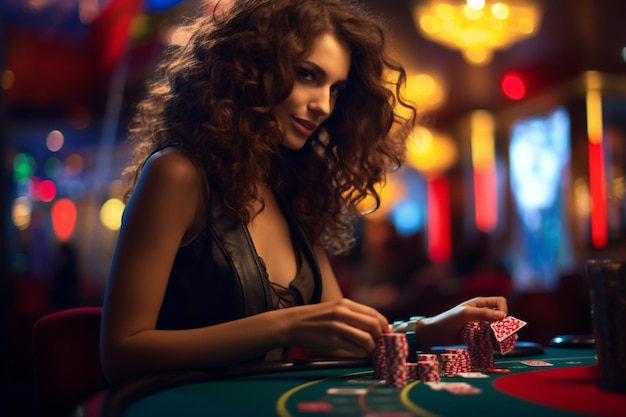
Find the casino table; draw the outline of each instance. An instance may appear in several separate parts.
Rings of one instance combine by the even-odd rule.
[[[340,416],[399,417],[420,416],[424,417],[487,416],[607,416],[626,416],[626,394],[604,393],[596,387],[596,358],[594,349],[547,347],[541,354],[530,356],[496,356],[496,369],[506,370],[501,373],[483,373],[441,378],[442,384],[409,381],[404,388],[393,388],[374,378],[371,363],[364,361],[299,361],[234,368],[227,370],[207,372],[199,371],[161,375],[105,391],[87,401],[78,408],[76,414],[86,417],[193,416],[242,416],[323,417]],[[472,393],[443,390],[439,385],[449,385],[472,386]]]

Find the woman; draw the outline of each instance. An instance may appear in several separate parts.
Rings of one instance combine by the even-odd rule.
[[[405,72],[386,57],[384,31],[370,16],[340,0],[238,0],[222,10],[204,11],[184,28],[189,40],[168,50],[129,131],[137,149],[127,172],[134,175],[105,294],[102,334],[102,362],[106,377],[113,382],[170,369],[224,366],[249,361],[286,359],[292,345],[326,356],[364,357],[372,353],[377,336],[390,330],[386,318],[372,308],[343,298],[326,253],[340,253],[350,247],[353,221],[360,215],[359,206],[366,197],[378,201],[375,185],[385,180],[386,173],[402,164],[406,138],[415,121],[415,110],[399,96]],[[417,335],[422,344],[458,341],[464,323],[476,319],[496,320],[506,316],[506,302],[501,296],[474,299],[436,317],[417,322]],[[405,120],[393,112],[396,106],[407,108],[412,116]]]

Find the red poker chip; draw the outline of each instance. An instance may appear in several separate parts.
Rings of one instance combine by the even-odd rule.
[[[306,401],[297,403],[296,407],[299,412],[305,412],[316,413],[331,412],[333,407],[332,403],[324,401]]]
[[[482,372],[489,373],[495,373],[499,374],[510,373],[511,371],[510,369],[496,368],[486,368],[488,369],[483,369]]]

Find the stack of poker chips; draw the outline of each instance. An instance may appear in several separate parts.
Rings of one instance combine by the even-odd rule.
[[[419,379],[418,368],[417,363],[413,362],[407,362],[407,376],[408,380],[415,380]]]
[[[385,362],[386,384],[392,387],[405,387],[408,378],[407,371],[408,344],[405,333],[386,333],[381,336],[384,341],[385,354],[386,360]]]
[[[373,357],[374,378],[379,380],[386,379],[386,356],[385,341],[382,336],[377,339]]]
[[[472,370],[482,370],[495,368],[495,361],[493,355],[493,351],[491,337],[492,333],[488,322],[482,321],[471,321],[465,326],[463,334],[464,343],[467,344],[471,363]]]
[[[436,361],[417,361],[417,369],[418,377],[421,381],[426,382],[439,382],[441,378],[439,371],[439,363]]]
[[[417,353],[417,378],[425,382],[440,382],[439,364],[438,355],[433,353]]]
[[[446,348],[444,353],[441,356],[441,362],[442,364],[440,368],[442,374],[446,376],[453,376],[459,373],[471,372],[472,368],[471,359],[468,349],[464,348]]]
[[[374,378],[384,380],[388,386],[397,387],[404,387],[409,380],[420,380],[424,382],[439,382],[442,377],[452,377],[465,372],[470,372],[473,368],[469,351],[465,348],[446,348],[442,354],[418,352],[416,356],[416,362],[408,362],[408,345],[402,333],[390,333],[381,336],[377,341],[373,359],[374,371]]]
[[[454,376],[459,373],[457,363],[459,359],[459,354],[455,353],[441,353],[441,365],[440,372],[442,376]]]

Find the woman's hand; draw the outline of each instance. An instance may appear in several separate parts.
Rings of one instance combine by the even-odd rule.
[[[317,304],[295,307],[283,310],[283,312],[287,318],[285,331],[286,339],[285,344],[299,346],[311,351],[345,351],[352,356],[365,357],[373,352],[378,337],[383,333],[389,332],[389,327],[387,319],[375,309],[344,298],[339,300],[324,302]]]
[[[417,323],[416,331],[416,335],[422,346],[427,348],[438,345],[452,345],[462,343],[462,335],[463,329],[468,322],[475,321],[488,321],[490,322],[500,320],[506,317],[508,312],[506,298],[499,296],[491,297],[477,297],[464,302],[440,314],[433,317],[424,318]]]

